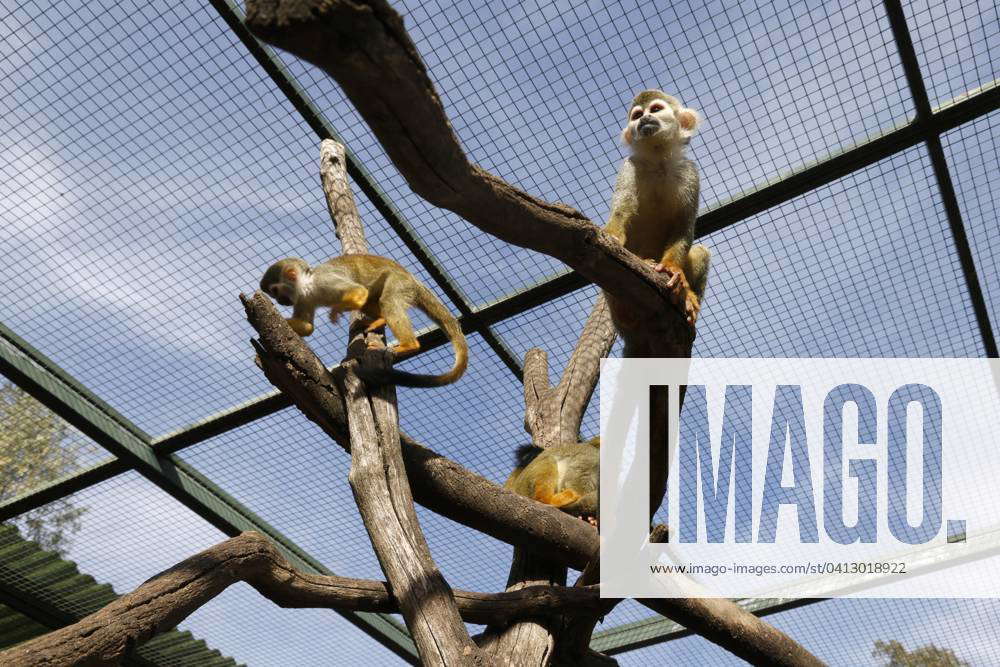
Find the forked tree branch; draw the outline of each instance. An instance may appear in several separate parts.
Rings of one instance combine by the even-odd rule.
[[[609,311],[603,294],[599,294],[581,333],[579,340],[558,384],[554,387],[549,386],[549,375],[546,352],[538,348],[531,348],[525,356],[524,371],[525,426],[535,444],[543,447],[578,442],[583,415],[591,399],[599,377],[600,359],[609,354],[615,337]]]
[[[689,356],[693,335],[682,314],[670,301],[666,278],[629,253],[578,212],[568,206],[544,202],[513,187],[469,162],[456,138],[423,63],[400,18],[384,0],[248,0],[247,25],[256,35],[319,66],[338,81],[414,192],[435,205],[447,208],[499,239],[557,257],[624,303],[640,308],[648,322],[640,341],[628,341],[633,356]],[[573,560],[582,568],[596,548],[597,536],[592,530],[585,549],[576,544],[568,555],[566,543],[547,531],[536,531],[534,543],[506,519],[515,516],[520,520],[547,508],[528,508],[523,498],[518,515],[496,516],[497,503],[518,506],[511,493],[477,483],[481,495],[473,497],[459,493],[453,484],[472,475],[456,464],[433,467],[442,474],[421,492],[421,469],[431,469],[426,458],[417,465],[406,462],[415,497],[437,505],[433,509],[494,535],[503,532],[515,543],[534,548],[553,560]],[[791,639],[727,600],[672,600],[642,602],[751,662],[763,664],[816,664],[815,658]],[[291,359],[267,343],[264,329],[259,328],[263,348],[271,351],[269,379],[289,386],[297,402],[310,392],[328,393],[328,382],[308,388],[288,379],[306,367],[292,368]],[[337,430],[329,413],[307,400],[299,407],[326,428]],[[556,530],[574,533],[567,522],[584,523],[566,515],[547,524]],[[461,510],[440,502],[442,495],[463,496]],[[250,315],[256,297],[245,302]],[[521,530],[538,528],[525,520]],[[323,365],[299,358],[305,364]]]
[[[544,447],[577,443],[580,438],[580,428],[584,412],[589,403],[598,379],[600,359],[609,353],[615,337],[608,309],[603,296],[599,294],[558,385],[550,388],[546,353],[535,347],[525,355],[524,372],[525,424],[535,445]],[[613,659],[589,651],[589,638],[597,619],[602,613],[597,613],[591,620],[569,628],[573,631],[583,630],[587,636],[577,636],[573,642],[564,641],[563,632],[568,627],[563,619],[557,616],[524,618],[506,627],[494,623],[484,635],[483,646],[503,664],[535,665],[599,663],[609,665],[618,663]],[[544,584],[564,584],[567,572],[564,565],[543,555],[515,548],[507,586],[508,591]]]
[[[590,525],[558,510],[523,497],[497,485],[401,434],[402,455],[415,500],[434,512],[516,546],[538,552],[548,558],[578,569],[584,569],[598,548],[598,535]],[[268,298],[258,291],[251,297],[242,296],[248,319],[259,335],[259,341],[252,341],[260,356],[262,367],[269,380],[290,397],[304,414],[350,452],[342,398],[329,371],[285,321]],[[790,637],[726,599],[692,598],[688,599],[644,599],[638,601],[752,663],[764,665],[819,665],[819,661]]]
[[[388,385],[372,389],[365,386],[355,372],[359,363],[384,368],[391,364],[392,356],[385,348],[383,336],[375,332],[367,332],[359,314],[352,315],[348,360],[337,369],[336,375],[345,403],[351,448],[350,486],[379,563],[399,601],[400,609],[424,665],[483,664],[481,651],[471,639],[460,617],[451,589],[434,562],[419,524],[401,456],[395,387]],[[367,242],[346,173],[345,148],[337,142],[325,139],[321,145],[320,174],[332,220],[344,254],[362,254],[367,252]]]
[[[305,573],[298,570],[260,533],[246,532],[190,557],[146,581],[135,590],[75,623],[0,652],[0,664],[11,667],[43,665],[118,665],[136,647],[160,632],[174,627],[229,586],[240,581],[246,582],[271,601],[284,608],[328,608],[342,611],[394,613],[400,611],[400,603],[384,582]],[[509,593],[487,594],[457,590],[453,593],[463,619],[472,623],[485,623],[526,613],[588,613],[602,604],[596,587],[536,587]]]
[[[482,230],[506,242],[544,253],[559,259],[625,303],[642,305],[649,356],[686,356],[693,335],[683,313],[670,301],[666,275],[658,274],[569,205],[543,201],[512,186],[470,162],[458,142],[417,49],[404,28],[402,18],[383,0],[248,0],[246,24],[256,36],[319,66],[340,84],[414,192],[432,204],[453,211]]]

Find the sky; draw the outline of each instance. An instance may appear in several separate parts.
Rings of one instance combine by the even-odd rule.
[[[290,253],[316,262],[339,252],[317,178],[318,140],[210,6],[192,0],[158,7],[132,2],[0,2],[0,256],[8,259],[0,319],[149,434],[162,435],[272,390],[251,360],[248,326],[236,294],[253,290],[263,268]],[[912,117],[912,104],[880,2],[610,3],[557,1],[510,3],[394,2],[428,66],[459,139],[473,161],[535,195],[572,204],[598,223],[606,219],[615,171],[625,152],[615,141],[632,93],[662,86],[706,119],[688,150],[701,171],[703,211],[851,144],[872,138]],[[714,255],[695,356],[980,356],[984,353],[925,148],[917,146],[703,239]],[[346,483],[347,457],[292,409],[182,451],[181,456],[340,575],[381,577]],[[473,305],[488,303],[566,270],[552,258],[499,242],[413,195],[335,83],[285,53],[282,60]],[[129,474],[78,493],[77,502],[90,508],[69,555],[83,570],[123,591],[223,536],[137,474]],[[977,665],[1000,660],[994,633],[998,606],[985,601],[836,601],[781,613],[770,620],[836,665],[865,663],[875,638],[947,645]],[[515,446],[526,441],[520,385],[478,336],[471,336],[471,367],[460,383],[443,389],[400,391],[401,426],[413,436],[494,481],[507,476]],[[183,626],[226,653],[251,665],[397,664],[397,659],[330,611],[284,611],[238,586],[190,617]],[[1000,79],[997,8],[984,2],[906,3],[906,14],[933,105]],[[996,221],[998,111],[942,137],[992,322],[1000,322]],[[511,548],[419,509],[433,554],[452,586],[486,591],[503,588]],[[561,371],[596,293],[588,287],[495,326],[518,359],[533,345],[548,350],[553,378]],[[429,277],[360,192],[354,189],[373,252],[394,257],[427,282]],[[701,663],[723,661],[723,653],[697,637],[618,656],[623,664],[646,664],[668,654]],[[325,359],[339,359],[346,330],[321,323],[310,343]],[[424,373],[449,365],[449,350],[440,348],[406,364]],[[618,608],[599,629],[647,618],[644,608],[630,602]],[[583,429],[596,432],[596,400]]]

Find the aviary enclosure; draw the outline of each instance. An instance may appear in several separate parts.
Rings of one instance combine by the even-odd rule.
[[[7,264],[0,330],[0,371],[8,379],[0,437],[0,481],[0,664],[721,664],[860,664],[904,646],[978,664],[1000,661],[995,629],[1000,609],[993,600],[606,600],[597,595],[597,530],[586,522],[503,489],[516,445],[575,443],[597,433],[595,387],[600,357],[622,355],[601,290],[643,313],[641,331],[628,347],[633,356],[997,356],[996,150],[1000,19],[991,3],[697,4],[420,4],[395,8],[384,2],[215,1],[168,7],[115,3],[22,3],[3,8],[1,250]],[[357,364],[387,365],[382,338],[353,319],[350,332],[322,321],[307,346],[255,284],[266,264],[290,253],[321,260],[342,253],[371,252],[398,260],[443,298],[470,340],[470,368],[461,382],[438,389],[368,388],[356,378]],[[696,337],[672,297],[668,279],[602,233],[619,153],[613,143],[631,94],[652,86],[674,93],[705,114],[705,124],[688,149],[702,171],[696,236],[712,248],[713,263]],[[432,374],[448,366],[451,353],[440,330],[424,329],[419,354],[403,366]],[[664,480],[654,479],[651,514],[656,525]],[[49,465],[34,462],[28,442],[45,443]]]

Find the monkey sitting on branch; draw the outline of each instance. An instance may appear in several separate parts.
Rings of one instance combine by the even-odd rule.
[[[441,328],[454,347],[455,359],[451,369],[440,375],[420,375],[389,369],[357,368],[358,375],[367,382],[378,385],[387,384],[415,387],[443,386],[457,381],[464,373],[468,360],[468,346],[458,321],[432,292],[401,265],[390,259],[374,255],[355,254],[336,257],[314,267],[300,258],[285,258],[271,265],[265,272],[260,282],[260,289],[285,306],[293,306],[293,316],[287,320],[292,329],[301,336],[311,335],[314,329],[313,321],[316,307],[330,307],[330,320],[335,323],[342,312],[358,310],[370,321],[365,331],[370,332],[387,325],[399,343],[389,349],[397,358],[418,351],[420,346],[406,311],[412,306],[422,311]]]
[[[524,445],[518,448],[515,455],[515,468],[505,483],[505,487],[519,494],[553,506],[583,519],[596,526],[599,506],[599,456],[600,438],[596,437],[583,443],[557,445],[547,448],[530,445]]]
[[[700,121],[698,112],[682,106],[675,98],[658,90],[645,90],[636,95],[629,108],[627,122],[621,133],[621,141],[632,150],[620,167],[614,189],[610,218],[605,230],[628,250],[653,265],[656,271],[671,273],[669,285],[673,290],[674,304],[684,304],[686,319],[692,327],[698,316],[708,274],[709,250],[702,244],[692,246],[699,196],[699,177],[696,165],[684,155],[684,150]],[[633,329],[641,323],[640,315],[606,294],[614,323],[620,328]]]

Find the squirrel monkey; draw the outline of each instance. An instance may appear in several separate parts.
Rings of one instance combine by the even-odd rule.
[[[422,311],[443,330],[455,348],[455,360],[451,370],[436,376],[420,375],[389,369],[358,368],[357,374],[370,383],[420,387],[442,386],[456,381],[464,374],[468,359],[468,346],[458,321],[432,292],[401,265],[390,259],[373,255],[354,254],[336,257],[314,267],[300,258],[285,258],[271,265],[265,272],[260,282],[260,289],[285,306],[293,306],[293,316],[287,320],[292,329],[301,336],[309,336],[314,330],[313,321],[316,307],[331,307],[330,318],[334,323],[343,311],[360,310],[370,321],[365,331],[370,332],[387,325],[399,343],[390,349],[396,357],[420,350],[420,346],[406,311],[411,305]]]
[[[524,444],[515,451],[515,468],[505,483],[505,487],[519,494],[553,506],[584,519],[596,526],[599,503],[599,456],[600,438],[596,437],[583,443],[558,445],[547,448]]]
[[[631,155],[625,159],[618,173],[612,201],[610,218],[605,230],[628,250],[652,264],[657,272],[669,272],[674,304],[684,303],[687,321],[693,326],[697,318],[708,275],[709,251],[704,245],[692,245],[698,206],[699,176],[695,164],[684,155],[684,150],[700,121],[698,112],[681,106],[675,98],[658,90],[644,90],[636,96],[629,107],[627,123],[621,133],[621,141],[631,149]],[[609,299],[615,321],[626,323],[631,327],[639,324],[637,315],[626,311]]]

